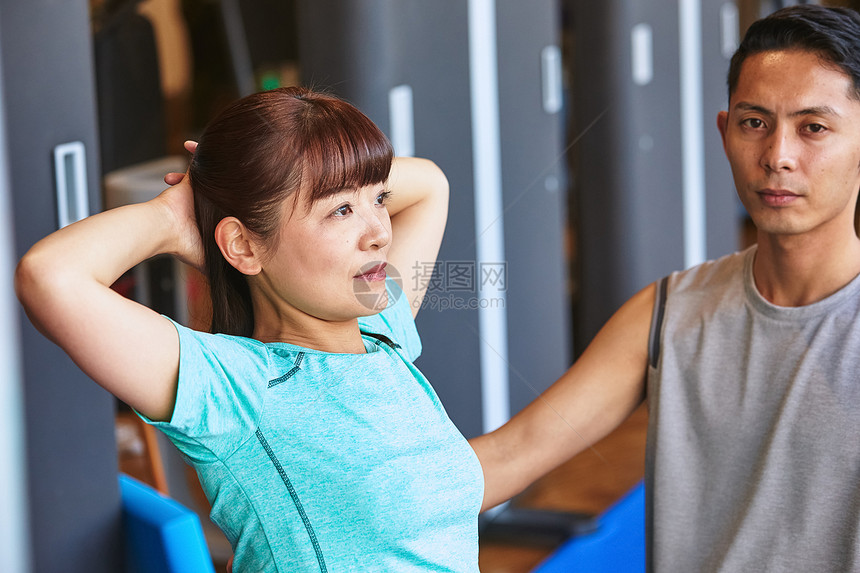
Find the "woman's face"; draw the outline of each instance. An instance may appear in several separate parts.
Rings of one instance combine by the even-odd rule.
[[[276,308],[286,312],[296,311],[327,321],[344,321],[376,313],[385,308],[387,301],[385,293],[385,269],[391,236],[391,223],[386,205],[387,193],[384,182],[360,188],[344,190],[310,204],[300,195],[297,200],[289,199],[284,203],[279,233],[275,245],[266,253],[259,279],[265,286],[262,292]]]

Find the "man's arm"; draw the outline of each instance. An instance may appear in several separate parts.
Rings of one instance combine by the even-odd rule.
[[[648,356],[648,339],[656,289],[653,283],[635,295],[620,308],[600,331],[582,355],[563,376],[535,400],[499,429],[469,441],[482,464],[485,480],[485,491],[482,512],[518,494],[535,480],[608,434],[630,415],[644,399]]]

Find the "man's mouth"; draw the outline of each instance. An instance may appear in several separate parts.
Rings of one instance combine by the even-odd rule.
[[[792,203],[800,197],[800,195],[790,191],[782,189],[764,189],[758,192],[758,194],[766,205],[778,207],[782,206],[786,206]]]

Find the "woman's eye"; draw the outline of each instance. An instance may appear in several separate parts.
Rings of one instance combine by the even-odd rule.
[[[381,205],[383,205],[387,203],[390,197],[391,193],[390,191],[384,191],[377,196],[376,200],[376,204]]]
[[[351,205],[346,204],[334,210],[333,215],[338,216],[345,216],[351,213],[352,211]]]

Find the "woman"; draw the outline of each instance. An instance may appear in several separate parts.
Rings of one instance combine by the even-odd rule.
[[[16,272],[16,291],[29,316],[39,330],[62,347],[88,375],[166,433],[195,468],[212,506],[211,516],[233,544],[236,571],[356,570],[477,571],[477,516],[482,500],[482,470],[469,446],[450,421],[429,384],[412,363],[421,351],[414,320],[427,285],[405,280],[402,289],[389,276],[436,260],[447,213],[447,181],[433,163],[416,159],[392,159],[391,146],[375,125],[355,108],[336,98],[290,87],[243,98],[220,114],[204,131],[185,179],[148,202],[107,211],[66,227],[37,243],[22,259]],[[211,334],[190,330],[112,291],[109,286],[124,272],[153,255],[168,253],[203,270],[209,282],[213,310]]]

